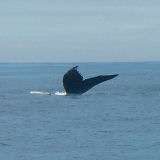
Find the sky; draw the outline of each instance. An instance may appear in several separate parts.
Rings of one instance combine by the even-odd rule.
[[[147,61],[160,61],[160,0],[110,0],[57,0],[6,0],[4,1],[0,0],[0,62],[103,62],[114,62]]]

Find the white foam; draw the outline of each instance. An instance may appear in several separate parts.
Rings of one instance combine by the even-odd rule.
[[[62,96],[66,96],[68,94],[65,92],[61,92],[57,91],[56,90],[55,95]]]
[[[52,94],[48,92],[38,91],[30,91],[30,94],[34,94],[45,95],[50,95]]]

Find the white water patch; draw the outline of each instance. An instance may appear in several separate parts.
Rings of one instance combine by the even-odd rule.
[[[57,91],[56,90],[55,95],[62,96],[66,96],[68,94],[65,92],[61,92]]]
[[[34,94],[43,95],[50,95],[52,94],[48,92],[38,91],[30,91],[30,94]]]

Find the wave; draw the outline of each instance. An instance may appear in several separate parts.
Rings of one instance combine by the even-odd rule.
[[[54,95],[48,92],[38,91],[30,91],[30,94],[45,95]],[[56,90],[55,95],[62,96],[66,96],[68,94],[65,92],[61,92],[57,91]]]
[[[30,94],[34,94],[45,95],[50,95],[52,94],[48,92],[38,91],[30,91]]]

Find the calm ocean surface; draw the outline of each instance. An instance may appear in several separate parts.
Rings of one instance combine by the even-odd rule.
[[[64,73],[69,69],[77,64],[68,63],[68,64],[53,63],[43,64],[0,64],[0,160],[160,160],[160,63],[79,63],[79,70],[85,78],[102,74],[114,74],[119,73],[120,75],[114,79],[98,85],[82,95],[76,96],[65,96],[55,95],[55,91],[63,92],[62,79]],[[30,91],[38,91],[51,92],[52,96],[46,95],[38,95],[30,94]]]

